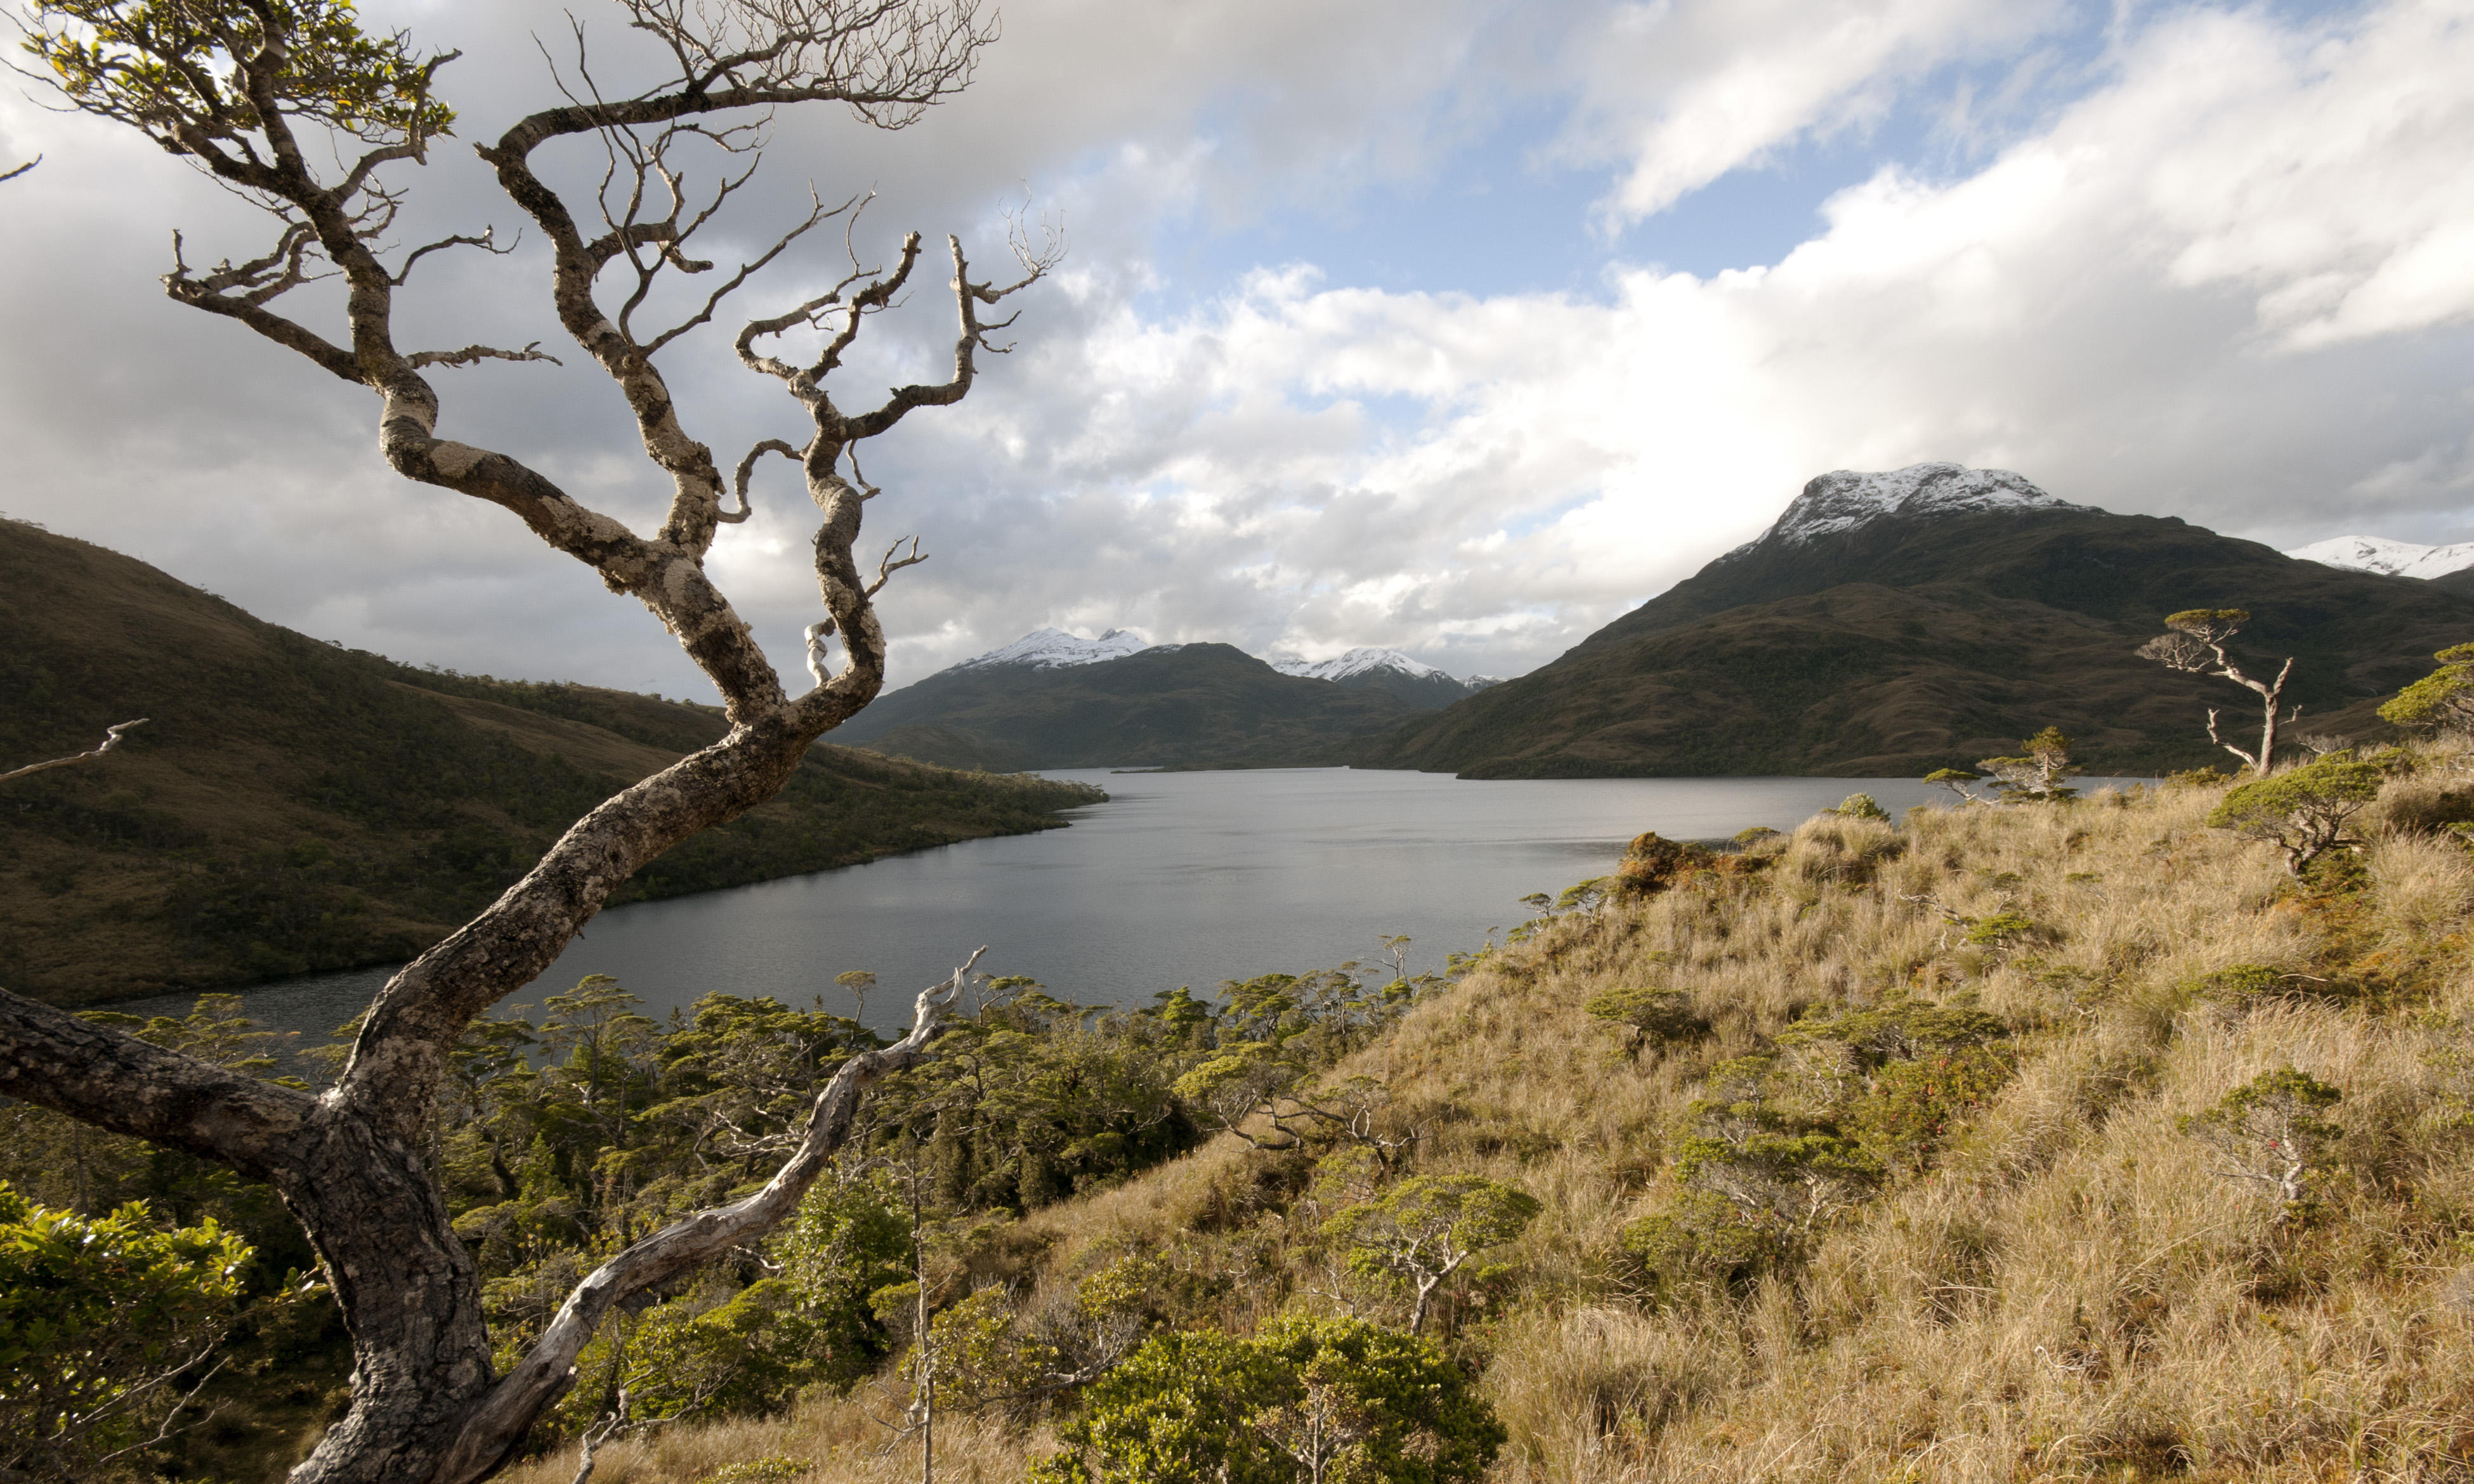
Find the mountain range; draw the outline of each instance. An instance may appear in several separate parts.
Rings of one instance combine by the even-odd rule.
[[[1152,645],[1130,631],[1111,629],[1093,640],[1049,627],[883,696],[837,732],[837,740],[937,764],[1000,771],[1105,767],[1229,767],[1322,756],[1351,739],[1390,730],[1421,711],[1451,705],[1498,682],[1489,676],[1460,680],[1394,650],[1359,647],[1330,660],[1264,659],[1217,642]]]
[[[94,748],[110,725],[146,717],[107,757],[12,780],[0,818],[0,986],[68,1004],[404,958],[427,946],[517,879],[562,828],[602,799],[725,733],[719,709],[580,685],[507,682],[406,666],[267,624],[143,562],[14,520],[0,522],[0,772]],[[763,880],[967,838],[1058,826],[1056,810],[1105,797],[1080,785],[965,775],[843,747],[818,745],[776,799],[653,861],[613,898],[613,903]]]
[[[2226,682],[2167,670],[2133,654],[2171,610],[2240,606],[2257,616],[2233,646],[2238,658],[2270,674],[2286,656],[2296,661],[2288,698],[2304,707],[2297,730],[2368,737],[2389,730],[2373,714],[2380,700],[2429,670],[2434,650],[2474,637],[2474,601],[2436,582],[2327,566],[2168,518],[2119,515],[2055,498],[2018,474],[1932,463],[1880,475],[1840,470],[1810,481],[1765,534],[1607,626],[1545,667],[1346,751],[1351,764],[1492,777],[1736,775],[1907,776],[2012,750],[2021,737],[2050,724],[2080,741],[2079,758],[2097,772],[2137,772],[2229,761],[2202,733],[2207,707],[2221,706],[2238,727],[2256,702]]]

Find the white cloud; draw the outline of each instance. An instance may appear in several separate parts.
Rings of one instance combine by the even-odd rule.
[[[1862,0],[1819,6],[1796,0],[1727,0],[1723,4],[1654,0],[1613,8],[1601,26],[1575,39],[1574,61],[1582,80],[1582,104],[1563,144],[1567,156],[1595,160],[1619,155],[1629,165],[1605,205],[1613,220],[1636,220],[1657,213],[1687,194],[1804,137],[1878,122],[1904,84],[1953,59],[2010,49],[2065,19],[2067,8],[2056,0],[2019,0],[1992,6],[1977,0]]]
[[[1586,292],[1495,296],[1386,293],[1279,264],[1199,292],[1153,251],[1162,231],[1350,206],[1368,180],[1407,180],[1558,86],[1579,101],[1565,145],[1620,166],[1613,203],[1636,213],[1817,132],[1858,126],[1949,58],[2021,58],[2058,13],[2050,6],[1689,4],[1628,12],[1619,37],[1587,6],[1050,3],[1007,6],[1007,35],[973,93],[901,136],[869,135],[834,119],[787,117],[774,161],[783,177],[885,186],[860,245],[960,225],[984,261],[1020,182],[1069,216],[1077,251],[965,405],[915,416],[870,459],[872,540],[918,530],[934,561],[899,576],[886,600],[901,680],[1052,624],[1328,654],[1356,643],[1393,643],[1457,670],[1525,670],[1758,528],[1813,473],[1946,458],[2016,468],[2068,497],[2297,542],[2353,527],[2366,508],[2429,539],[2467,503],[2466,239],[2474,215],[2468,6],[2404,0],[2340,22],[2289,25],[2263,12],[2177,11],[2122,33],[2106,80],[1953,180],[1891,166],[1826,203],[1826,230],[1768,266],[1704,278],[1617,264]],[[52,154],[0,218],[0,262],[39,290],[0,303],[0,505],[149,558],[279,621],[420,661],[680,692],[697,684],[651,622],[502,516],[392,479],[376,459],[369,397],[153,293],[175,222],[220,254],[255,241],[246,211],[135,141],[0,99],[0,140]],[[586,497],[643,525],[659,501],[613,395],[588,370],[490,366],[443,378],[452,431],[533,460]],[[713,565],[790,673],[813,605],[802,502],[778,466],[760,476],[757,519],[724,534]],[[456,262],[407,301],[424,344],[556,336],[523,259]],[[475,134],[504,126],[489,107],[539,91],[523,26],[554,12],[435,4],[403,12],[441,42],[474,42],[461,85]],[[796,434],[796,409],[730,362],[717,338],[671,360],[683,411],[727,463],[756,438]],[[943,318],[923,289],[916,323],[876,324],[849,381],[875,387],[934,364]],[[513,221],[482,169],[445,155],[418,183],[434,222]],[[1509,222],[1504,244],[1581,225]]]

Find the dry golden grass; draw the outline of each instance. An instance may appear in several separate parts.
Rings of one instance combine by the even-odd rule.
[[[1346,1067],[1386,1080],[1395,1127],[1422,1129],[1419,1167],[1516,1181],[1546,1208],[1518,1247],[1520,1284],[1489,1310],[1461,1312],[1453,1337],[1514,1435],[1495,1472],[1502,1481],[2251,1479],[2474,1479],[2474,1074],[2465,1069],[2474,984],[2462,935],[2474,886],[2468,854],[2445,836],[2375,829],[2356,893],[2297,891],[2269,850],[2204,828],[2216,790],[2171,789],[2048,807],[1922,812],[1898,829],[1825,817],[1798,829],[1765,873],[1557,923],[1493,959]],[[1755,1048],[1803,1013],[1864,1007],[1906,994],[1977,1005],[2019,1026],[2019,1072],[1936,1166],[1845,1214],[1797,1263],[1745,1289],[1651,1297],[1620,1250],[1621,1228],[1673,1197],[1669,1159],[1709,1066]],[[1034,1213],[974,1259],[985,1275],[1029,1286],[1063,1281],[1129,1245],[1172,1250],[1224,1279],[1205,1319],[1240,1329],[1285,1306],[1334,1302],[1312,1234],[1319,1209],[1304,1161],[1221,1142],[1117,1189]],[[2176,1126],[2250,1078],[2291,1065],[2341,1089],[2342,1148],[2312,1211],[2290,1214]],[[815,1460],[817,1480],[869,1480],[917,1466],[876,1457],[849,1403],[769,1424],[681,1431],[614,1459],[604,1480],[690,1480],[722,1459],[782,1453]],[[1712,1030],[1697,1043],[1636,1051],[1579,1007],[1596,992],[1644,983],[1686,992]],[[1041,1446],[990,1423],[957,1434],[956,1476],[1014,1477]],[[2007,951],[1969,945],[1953,920],[2007,911],[2037,925]],[[2236,965],[2273,969],[2292,993],[2228,995],[2202,981]],[[2422,819],[2453,773],[2392,783],[2392,819]],[[556,1460],[515,1478],[567,1478]]]

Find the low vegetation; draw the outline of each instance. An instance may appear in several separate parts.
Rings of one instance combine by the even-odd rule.
[[[573,1478],[573,1441],[601,1419],[596,1480],[915,1479],[932,1424],[937,1472],[950,1479],[2281,1479],[2474,1477],[2474,870],[2453,824],[2474,817],[2474,753],[2443,739],[2361,761],[2335,754],[2268,783],[2335,766],[2359,807],[2310,860],[2233,826],[2246,790],[2219,777],[2073,799],[1917,810],[1894,823],[1844,808],[1722,851],[1644,836],[1620,867],[1438,979],[1355,969],[1097,1014],[1011,983],[880,1104],[866,1148],[775,1243],[622,1321],[599,1340],[519,1484]],[[592,984],[475,1034],[437,1158],[512,1334],[595,1243],[739,1182],[856,1025],[830,1014],[715,997],[669,1028],[636,1017],[616,986]],[[134,1149],[112,1185],[59,1145],[14,1178],[29,1199],[90,1212],[173,1185]],[[159,1215],[250,1234],[244,1186]],[[230,1036],[211,1015],[176,1034]]]

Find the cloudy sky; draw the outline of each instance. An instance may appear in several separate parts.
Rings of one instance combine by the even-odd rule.
[[[1458,672],[1521,673],[1760,530],[1812,474],[1942,460],[2016,469],[2066,499],[2182,518],[2285,546],[2349,532],[2433,542],[2474,539],[2474,0],[2225,6],[2055,0],[1010,0],[971,91],[892,135],[825,108],[781,117],[765,177],[711,257],[763,238],[817,189],[878,192],[851,240],[872,261],[913,227],[1000,263],[1008,212],[1063,221],[1072,248],[964,406],[917,414],[869,451],[871,537],[919,534],[933,561],[898,576],[885,602],[898,684],[1046,625],[1324,657],[1355,644],[1390,644]],[[710,695],[649,616],[491,508],[394,479],[375,453],[375,400],[158,292],[176,227],[195,262],[261,250],[253,210],[133,137],[0,88],[0,167],[41,154],[40,168],[0,190],[0,511],[126,551],[312,635],[470,671]],[[663,496],[607,383],[573,354],[568,364],[440,371],[444,434],[521,456],[582,498],[649,530]],[[573,47],[560,8],[497,0],[363,0],[365,17],[466,55],[443,75],[466,142],[555,97],[535,34],[561,59]],[[433,257],[400,304],[407,347],[560,340],[530,241],[507,258]],[[789,672],[812,610],[804,501],[780,463],[759,477],[756,519],[723,533],[712,565]],[[802,435],[796,407],[708,334],[665,353],[691,429],[729,463],[758,438]],[[451,144],[398,177],[415,202],[404,237],[521,223],[469,150]],[[931,287],[871,326],[847,396],[934,371],[950,312]],[[834,239],[749,291],[747,313],[773,313],[842,268]],[[615,10],[576,0],[597,68],[615,86],[638,64]]]

